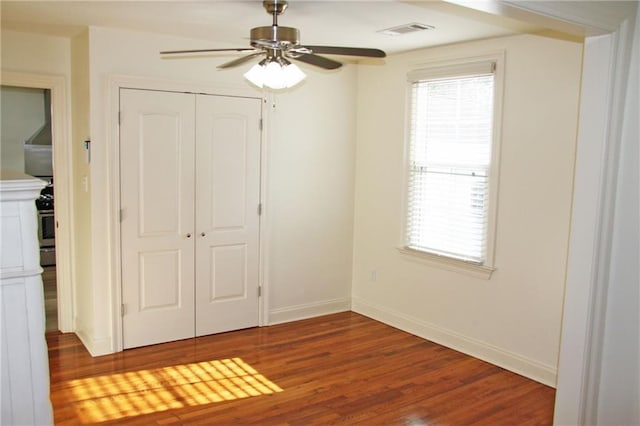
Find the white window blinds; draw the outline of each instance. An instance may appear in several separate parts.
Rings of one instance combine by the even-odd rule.
[[[489,172],[492,142],[494,88],[493,63],[481,63],[452,67],[447,74],[447,68],[419,71],[409,74],[411,92],[406,244],[408,248],[483,264],[486,258],[489,190]]]

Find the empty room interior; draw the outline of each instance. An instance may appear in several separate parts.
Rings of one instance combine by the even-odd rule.
[[[640,45],[638,2],[392,1],[23,2],[1,1],[2,168],[37,176],[47,184],[36,204],[46,327],[25,322],[49,348],[43,372],[29,369],[35,396],[31,405],[20,402],[7,360],[28,359],[30,344],[3,343],[2,424],[20,424],[18,419],[44,419],[47,423],[218,424],[640,424],[640,332],[638,275],[638,69]],[[29,173],[26,156],[34,144],[48,144],[50,172]],[[48,142],[30,142],[41,123],[51,125]],[[43,238],[43,212],[49,212],[56,237]],[[3,298],[7,305],[11,277],[3,271]],[[14,322],[3,303],[3,334]],[[271,66],[293,80],[274,79]],[[14,248],[3,241],[3,257]]]

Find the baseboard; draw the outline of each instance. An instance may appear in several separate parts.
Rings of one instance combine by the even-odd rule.
[[[306,304],[292,306],[290,307],[274,309],[269,311],[268,325],[272,325],[330,314],[335,313],[349,311],[351,308],[351,298],[343,298],[341,299],[335,299]]]
[[[106,338],[100,339],[96,339],[92,338],[89,332],[84,328],[76,321],[76,329],[75,333],[92,357],[95,357],[114,353],[111,343],[111,339]]]
[[[493,364],[536,381],[555,388],[557,376],[557,368],[549,366],[483,342],[473,339],[424,321],[354,297],[352,301],[352,311],[366,316],[412,334]]]

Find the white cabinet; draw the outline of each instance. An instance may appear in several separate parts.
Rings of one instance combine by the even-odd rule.
[[[0,171],[0,229],[1,241],[0,264],[0,305],[1,312],[0,337],[2,351],[0,355],[1,373],[1,408],[0,425],[47,425],[53,423],[52,407],[49,397],[49,372],[47,348],[45,338],[44,296],[39,257],[39,247],[37,233],[37,216],[35,201],[46,182],[17,172]]]

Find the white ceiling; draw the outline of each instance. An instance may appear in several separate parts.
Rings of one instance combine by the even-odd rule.
[[[525,32],[534,32],[542,30],[515,20],[488,14],[439,0],[425,1],[364,1],[354,0],[334,1],[320,0],[314,1],[290,0],[289,7],[279,20],[279,25],[296,27],[301,31],[301,44],[330,45],[380,48],[391,53],[438,45]],[[9,1],[1,0],[1,26],[6,29],[72,37],[88,26],[99,26],[173,35],[204,40],[187,44],[182,48],[232,47],[247,47],[250,27],[271,25],[271,17],[265,12],[260,1],[98,1]],[[398,36],[386,36],[376,31],[414,22],[432,26],[436,29]]]

